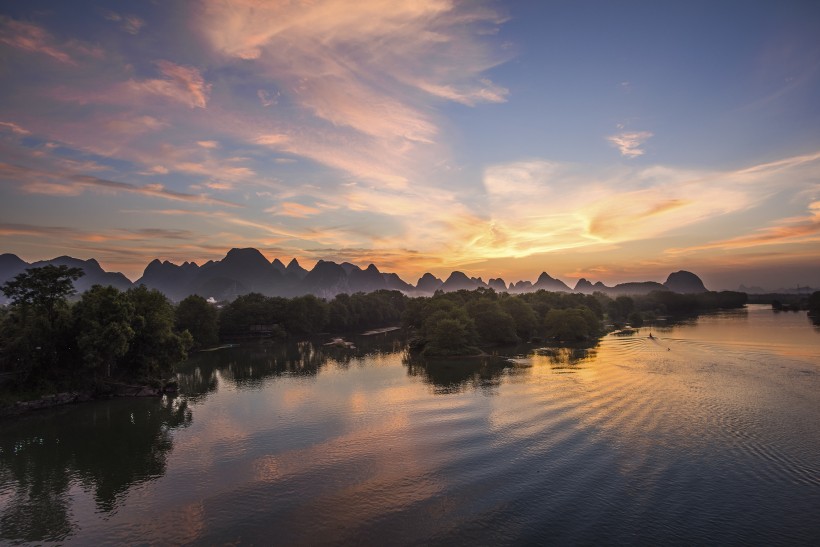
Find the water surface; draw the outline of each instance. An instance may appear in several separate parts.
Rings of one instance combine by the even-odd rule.
[[[628,543],[817,544],[820,533],[820,334],[803,313],[776,313],[755,305],[747,310],[715,314],[665,328],[642,329],[631,336],[608,335],[595,349],[521,351],[510,360],[488,359],[428,363],[409,357],[398,333],[356,338],[355,352],[309,343],[245,347],[196,355],[180,374],[184,395],[175,399],[131,399],[87,403],[0,422],[0,540],[7,543],[52,541],[67,544],[421,544]]]

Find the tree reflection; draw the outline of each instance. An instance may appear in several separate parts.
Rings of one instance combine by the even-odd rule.
[[[178,375],[180,392],[195,400],[215,391],[220,380],[245,389],[259,389],[267,378],[286,376],[315,376],[326,366],[331,365],[346,368],[361,361],[368,355],[401,352],[406,344],[403,333],[391,332],[367,336],[360,335],[347,338],[355,345],[350,349],[326,344],[329,337],[287,342],[253,342],[230,348],[201,352],[193,356]]]
[[[71,518],[71,487],[79,486],[91,493],[100,512],[111,512],[125,493],[135,485],[165,474],[167,457],[172,448],[171,430],[191,423],[191,413],[183,399],[126,399],[93,403],[30,415],[2,425],[0,429],[0,481],[4,486],[4,505],[0,512],[0,539],[15,541],[60,541],[70,536],[74,527]],[[35,437],[30,431],[39,431]]]
[[[547,358],[552,369],[559,372],[573,372],[578,370],[581,364],[593,359],[597,353],[596,345],[587,347],[581,346],[575,346],[573,347],[550,347],[540,348],[535,351],[536,355],[542,356]]]
[[[507,359],[493,356],[452,359],[430,359],[426,360],[418,355],[408,352],[403,358],[403,362],[407,367],[408,375],[419,377],[426,383],[432,386],[434,393],[441,394],[459,393],[469,389],[481,389],[490,395],[501,383],[501,378],[505,371],[511,368],[511,364]]]

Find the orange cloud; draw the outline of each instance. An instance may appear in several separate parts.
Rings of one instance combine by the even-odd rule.
[[[809,205],[809,215],[782,219],[775,225],[759,229],[748,235],[736,237],[688,247],[667,249],[667,253],[676,255],[689,253],[697,251],[718,249],[725,250],[741,249],[762,246],[820,242],[820,201],[815,201]]]

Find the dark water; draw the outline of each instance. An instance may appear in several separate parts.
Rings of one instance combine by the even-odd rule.
[[[256,544],[260,545],[383,544],[820,544],[820,332],[804,315],[753,307],[746,311],[713,315],[665,329],[642,330],[631,336],[609,336],[591,350],[543,350],[506,360],[464,360],[433,365],[408,359],[398,335],[356,338],[356,352],[314,345],[263,346],[199,354],[180,374],[185,396],[170,400],[120,400],[83,404],[0,422],[0,541],[75,544]]]

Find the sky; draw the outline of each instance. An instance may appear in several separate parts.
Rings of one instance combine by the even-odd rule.
[[[578,277],[608,283],[663,279],[681,268],[698,273],[709,288],[820,286],[820,3],[813,1],[562,1],[348,0],[117,2],[16,0],[0,5],[0,250],[31,261],[64,255],[97,259],[106,270],[121,271],[135,281],[153,258],[175,262],[218,260],[232,247],[257,247],[269,260],[297,258],[308,269],[319,259],[376,265],[413,283],[426,271],[445,278],[454,269],[485,279],[534,280],[543,270],[573,286]]]

